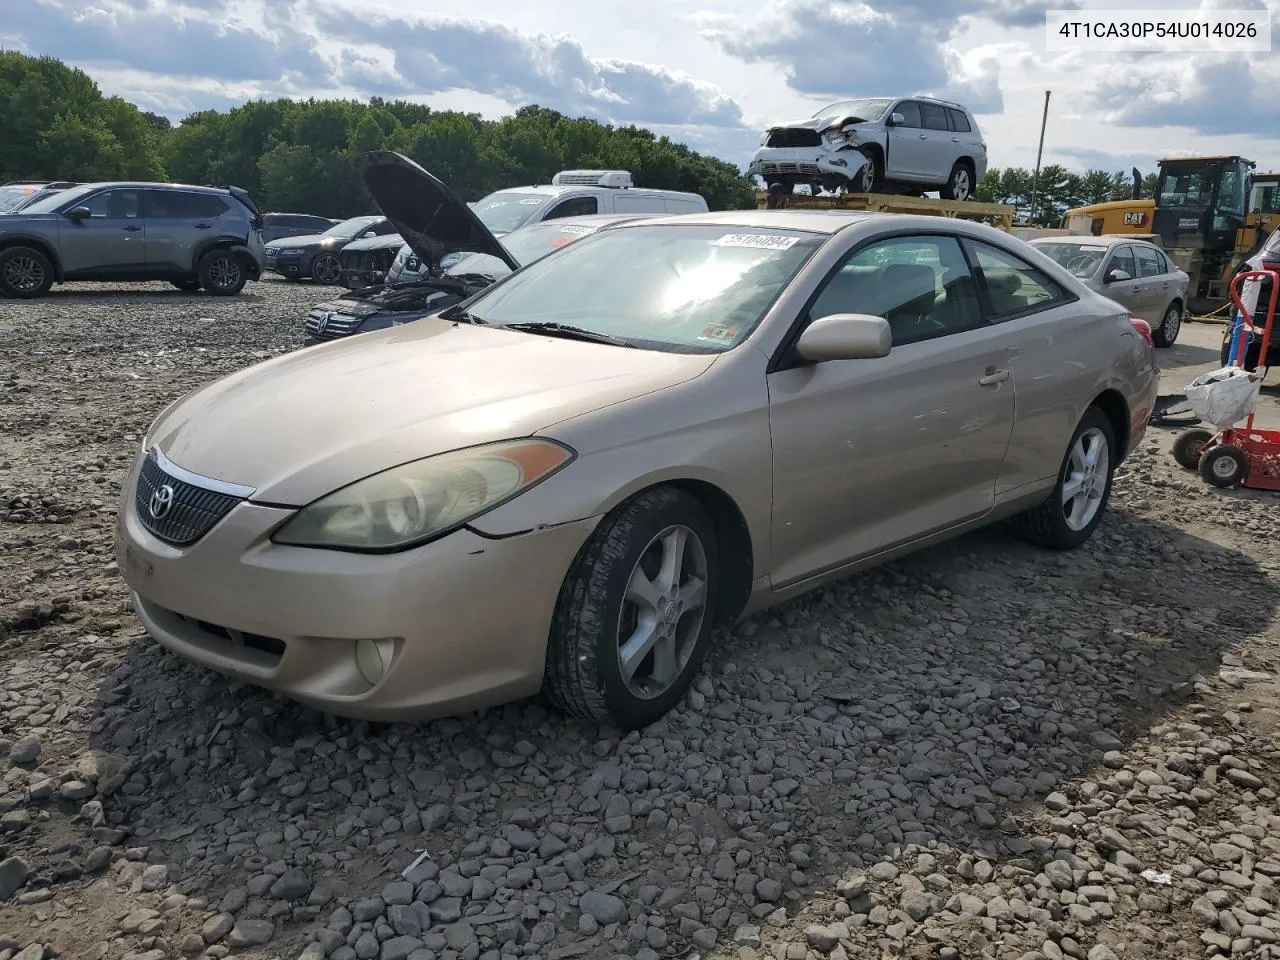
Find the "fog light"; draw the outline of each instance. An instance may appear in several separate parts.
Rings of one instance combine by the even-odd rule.
[[[363,639],[356,642],[355,652],[356,664],[362,676],[371,686],[375,686],[382,680],[391,661],[394,645],[392,640],[373,640]]]

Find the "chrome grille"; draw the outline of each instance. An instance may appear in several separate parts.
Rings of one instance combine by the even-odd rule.
[[[767,147],[775,148],[816,147],[822,144],[821,138],[817,131],[805,128],[783,128],[770,131]]]
[[[138,517],[141,523],[158,538],[174,545],[186,545],[196,542],[225,517],[241,498],[199,487],[170,475],[162,469],[153,450],[146,457],[139,472],[135,500]],[[153,499],[164,489],[168,489],[167,508],[158,518],[153,507],[163,501]]]
[[[820,175],[820,170],[817,164],[792,162],[780,162],[764,161],[759,164],[759,171],[760,175],[779,174],[789,174],[815,176]]]
[[[317,308],[311,311],[305,325],[305,334],[313,339],[326,340],[341,338],[356,333],[363,322],[364,318]]]

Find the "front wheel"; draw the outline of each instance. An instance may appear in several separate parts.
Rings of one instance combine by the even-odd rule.
[[[941,197],[948,200],[965,201],[971,199],[974,187],[972,171],[965,161],[957,161],[953,167],[946,183],[940,191]]]
[[[1020,532],[1029,540],[1047,548],[1063,550],[1076,548],[1088,540],[1101,520],[1109,499],[1116,460],[1116,442],[1110,419],[1097,407],[1089,407],[1070,441],[1053,493],[1044,503],[1017,517]]]
[[[642,493],[613,512],[601,524],[575,560],[560,591],[547,648],[545,691],[552,704],[583,719],[631,730],[647,726],[665,715],[685,694],[707,648],[716,619],[719,560],[714,525],[699,501],[673,487],[660,487]]]
[[[1182,322],[1182,305],[1176,301],[1169,305],[1158,328],[1153,333],[1154,345],[1159,348],[1166,348],[1173,345],[1179,333]]]
[[[52,264],[42,252],[31,247],[13,246],[0,251],[0,294],[6,297],[20,299],[29,299],[42,296],[50,290],[55,280],[55,272]]]
[[[1205,446],[1212,438],[1213,434],[1206,430],[1200,429],[1195,429],[1184,432],[1178,436],[1173,445],[1172,452],[1175,461],[1185,469],[1194,470],[1198,468]]]
[[[1201,478],[1211,485],[1221,488],[1230,488],[1240,483],[1248,473],[1248,460],[1244,452],[1237,447],[1229,445],[1219,445],[1206,452],[1199,461],[1198,467]]]
[[[312,268],[312,277],[315,282],[326,285],[336,285],[341,277],[341,264],[338,257],[332,254],[321,254],[314,262]]]
[[[246,284],[247,277],[243,264],[238,255],[229,250],[213,250],[203,256],[197,267],[197,275],[201,286],[209,293],[216,296],[232,296],[238,294]]]
[[[866,161],[851,186],[861,193],[875,193],[880,192],[884,184],[884,173],[883,164],[875,150],[868,149],[861,151]]]

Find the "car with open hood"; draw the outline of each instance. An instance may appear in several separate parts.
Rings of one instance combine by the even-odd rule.
[[[596,722],[637,729],[661,717],[683,697],[722,624],[852,572],[1008,517],[1033,541],[1061,550],[1085,544],[1103,518],[1116,466],[1143,440],[1160,380],[1147,325],[1030,246],[990,226],[951,218],[832,211],[762,210],[651,218],[602,229],[511,273],[453,308],[415,322],[278,356],[206,384],[170,404],[143,434],[122,483],[116,552],[139,618],[154,638],[179,655],[334,713],[384,721],[451,714],[545,692],[561,708]],[[395,214],[401,233],[433,258],[486,242],[463,205],[437,205],[410,166],[390,163],[375,180],[417,198]]]
[[[383,216],[358,216],[343,221],[318,234],[290,237],[271,241],[265,245],[266,270],[292,280],[310,279],[322,284],[333,285],[340,283],[341,269],[339,254],[345,246],[358,239],[365,239],[392,234],[395,230]]]
[[[443,183],[407,157],[386,151],[358,157],[357,161],[366,189],[392,224],[405,235],[416,238],[409,244],[417,260],[428,267],[404,282],[367,284],[344,296],[316,305],[305,321],[304,338],[308,345],[410,322],[464,300],[520,267],[607,226],[657,214],[600,214],[535,222],[496,239],[467,205]],[[342,253],[345,260],[355,243]],[[376,244],[378,239],[359,243]]]
[[[346,246],[339,255],[341,269],[339,282],[342,286],[353,290],[362,289],[385,281],[389,270],[401,248],[405,246],[403,238],[397,233],[356,240]]]

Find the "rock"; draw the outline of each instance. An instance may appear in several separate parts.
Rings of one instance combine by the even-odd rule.
[[[782,897],[782,887],[780,883],[770,878],[764,878],[757,883],[755,889],[756,895],[761,902],[772,903],[776,902]]]
[[[1043,872],[1056,889],[1062,891],[1074,889],[1075,885],[1074,874],[1069,864],[1062,860],[1053,860],[1044,865]]]
[[[29,874],[29,867],[26,861],[20,857],[14,856],[0,862],[0,902],[7,900],[15,894],[27,881]]]
[[[305,872],[300,868],[294,868],[287,871],[276,879],[270,888],[270,894],[274,899],[290,901],[302,899],[310,894],[312,889],[312,882]]]
[[[141,890],[145,892],[152,892],[160,890],[168,884],[169,878],[168,866],[161,864],[155,864],[146,867],[141,876],[140,881]]]
[[[579,900],[579,909],[603,926],[614,923],[620,923],[627,919],[628,914],[625,905],[622,900],[614,895],[592,891],[583,895]]]
[[[234,948],[264,945],[270,941],[274,935],[274,925],[270,920],[245,918],[237,921],[228,938],[228,944]]]
[[[204,940],[208,944],[218,943],[226,937],[231,932],[235,925],[235,919],[231,914],[221,913],[207,919],[202,927],[201,934]]]
[[[1120,960],[1117,955],[1110,947],[1100,944],[1091,948],[1087,955],[1087,960]]]
[[[824,953],[828,953],[839,942],[839,938],[829,927],[820,925],[809,925],[804,931],[806,939],[811,946]]]
[[[406,960],[417,950],[423,948],[423,942],[415,937],[411,936],[398,936],[387,940],[381,944],[380,960]]]
[[[31,734],[21,738],[14,743],[9,752],[9,759],[12,764],[22,767],[29,767],[34,765],[42,752],[42,746],[40,738]]]
[[[179,948],[183,954],[189,955],[193,955],[201,953],[205,950],[206,944],[203,938],[198,934],[188,934],[181,941]]]

